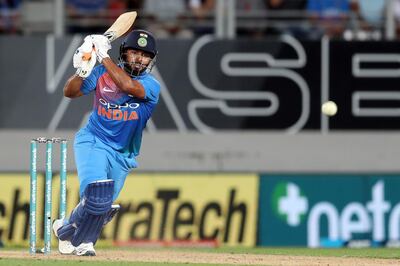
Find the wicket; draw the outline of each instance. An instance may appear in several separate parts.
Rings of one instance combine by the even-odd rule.
[[[45,199],[44,204],[45,208],[44,227],[44,243],[43,254],[50,254],[51,250],[51,227],[52,219],[51,215],[52,207],[52,163],[53,143],[60,143],[60,190],[59,213],[59,218],[65,218],[67,202],[66,198],[67,160],[67,140],[59,138],[53,138],[49,139],[44,137],[42,137],[31,140],[30,151],[31,158],[30,167],[30,244],[30,254],[37,254],[36,245],[37,232],[36,227],[37,218],[36,220],[37,198],[37,144],[46,144],[45,192]]]

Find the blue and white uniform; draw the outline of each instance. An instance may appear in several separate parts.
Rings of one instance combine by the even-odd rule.
[[[86,126],[79,130],[76,135],[74,145],[76,165],[80,183],[80,195],[82,195],[88,183],[100,180],[109,179],[114,180],[114,192],[113,199],[115,200],[123,186],[126,177],[130,170],[137,167],[137,165],[135,157],[139,154],[142,137],[142,133],[159,99],[160,85],[156,79],[149,73],[143,74],[135,78],[145,88],[145,99],[139,99],[127,94],[119,89],[107,72],[103,65],[98,65],[92,72],[89,77],[84,80],[81,89],[82,93],[86,95],[95,90],[93,109],[88,122]]]

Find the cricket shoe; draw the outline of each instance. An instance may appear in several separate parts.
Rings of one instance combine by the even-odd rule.
[[[92,242],[88,242],[90,243],[82,243],[78,246],[75,249],[75,250],[74,254],[78,256],[96,256],[96,253]]]
[[[65,241],[58,239],[59,242],[58,249],[61,254],[66,255],[74,254],[75,250],[75,248],[71,243],[71,242],[67,240]],[[55,219],[53,223],[53,231],[56,237],[58,238],[58,232],[57,234],[58,229],[62,227],[64,222],[64,220],[62,219]]]

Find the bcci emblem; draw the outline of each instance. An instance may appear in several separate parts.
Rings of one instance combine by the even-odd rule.
[[[141,37],[142,38],[139,38],[137,42],[140,47],[143,47],[147,46],[147,40],[145,38]]]

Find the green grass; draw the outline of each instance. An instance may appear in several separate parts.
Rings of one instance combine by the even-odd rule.
[[[200,249],[183,249],[186,250],[191,250],[199,252],[220,253],[245,254],[257,254],[280,255],[303,256],[317,256],[340,257],[356,257],[373,258],[377,258],[400,259],[400,249],[396,248],[337,248],[327,249],[317,248],[313,249],[309,248],[242,248],[223,247],[215,249],[208,248]]]
[[[154,250],[164,250],[187,251],[211,253],[220,253],[243,254],[254,254],[298,256],[311,256],[334,257],[347,257],[370,258],[395,259],[400,259],[400,249],[396,248],[317,248],[313,249],[309,248],[300,248],[295,247],[287,248],[255,248],[233,247],[205,248],[133,248],[114,248],[116,247],[110,249],[127,250],[131,250],[132,252],[136,252]],[[100,248],[98,252],[102,252]]]
[[[360,248],[320,249],[298,248],[234,248],[230,247],[210,248],[116,248],[112,248],[97,249],[99,254],[104,250],[123,250],[132,251],[132,253],[144,251],[164,251],[168,250],[179,251],[187,251],[211,253],[249,254],[283,255],[288,256],[310,256],[333,257],[352,258],[350,257],[365,258],[396,259],[400,259],[400,249],[392,248]],[[86,266],[107,265],[118,266],[133,265],[146,266],[150,265],[169,266],[197,265],[208,266],[217,264],[203,264],[173,263],[137,262],[107,261],[90,261],[90,258],[86,258],[81,260],[60,260],[33,258],[29,256],[26,248],[9,248],[5,249],[0,249],[0,266],[26,266],[31,265],[36,266]],[[23,259],[1,258],[1,250],[19,250],[27,253],[27,259]]]
[[[8,259],[0,258],[0,266],[104,266],[108,265],[117,266],[125,266],[129,265],[142,266],[156,265],[163,266],[188,266],[187,263],[163,263],[147,262],[149,263],[141,262],[122,262],[114,261],[112,262],[108,261],[104,261],[70,260],[72,261],[64,260],[38,259],[32,260],[34,259]],[[190,264],[191,265],[205,266],[205,264]],[[210,265],[221,266],[221,264],[206,264],[208,266]]]

